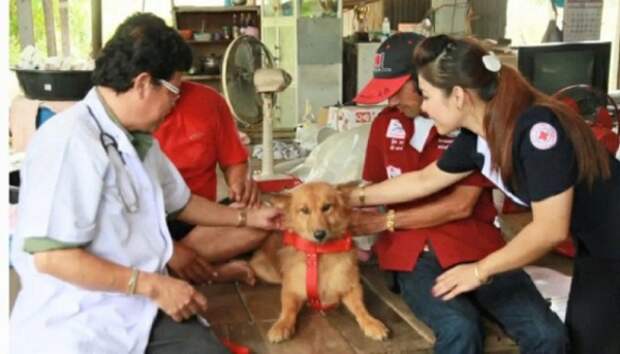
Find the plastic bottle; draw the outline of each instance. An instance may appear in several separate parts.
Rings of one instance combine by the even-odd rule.
[[[235,14],[233,14],[232,25],[232,34],[233,38],[235,38],[239,37],[240,33],[240,28],[237,23],[237,15]]]
[[[389,19],[386,17],[384,17],[382,24],[382,34],[384,37],[385,38],[389,37],[391,33],[391,28]]]

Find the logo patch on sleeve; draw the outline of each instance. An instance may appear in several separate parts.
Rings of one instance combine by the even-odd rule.
[[[396,119],[391,119],[387,130],[386,135],[387,138],[398,139],[404,139],[406,135],[406,133],[401,123]]]
[[[539,122],[532,126],[529,136],[531,142],[534,147],[540,150],[546,150],[551,148],[556,145],[557,141],[557,130],[551,125],[547,123],[543,122]]]
[[[402,170],[395,166],[390,165],[386,166],[386,171],[390,179],[401,175],[402,174]]]

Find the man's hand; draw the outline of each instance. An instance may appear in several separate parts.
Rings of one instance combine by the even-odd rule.
[[[247,207],[258,207],[260,198],[260,191],[255,180],[247,178],[241,181],[234,183],[229,186],[230,192],[230,197],[234,202],[242,204]]]
[[[207,308],[207,300],[205,296],[199,292],[191,285],[185,281],[155,273],[140,273],[137,285],[138,287],[137,292],[148,297],[156,303],[159,308],[178,322],[188,319],[197,314],[203,314]]]
[[[202,257],[193,250],[179,242],[173,241],[174,247],[173,254],[168,264],[169,268],[180,278],[195,284],[201,284],[206,283],[214,279],[217,275],[212,266]]]
[[[353,210],[351,214],[350,230],[354,236],[358,236],[376,234],[386,230],[386,216],[385,214],[375,210]]]

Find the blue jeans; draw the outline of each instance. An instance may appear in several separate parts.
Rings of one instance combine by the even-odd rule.
[[[432,295],[431,290],[437,278],[443,271],[433,252],[423,252],[412,272],[398,272],[396,276],[404,299],[413,312],[433,330],[437,339],[434,350],[438,354],[483,353],[484,332],[480,317],[482,313],[496,320],[510,337],[516,341],[522,354],[568,353],[568,339],[565,327],[558,317],[550,310],[548,305],[537,290],[528,275],[522,270],[514,271],[495,276],[492,282],[466,294],[462,294],[449,301],[444,301]]]

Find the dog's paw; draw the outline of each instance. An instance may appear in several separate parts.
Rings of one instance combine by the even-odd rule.
[[[376,319],[370,318],[362,327],[363,332],[366,336],[375,340],[384,340],[388,338],[389,330],[382,322]]]
[[[278,343],[288,339],[293,335],[294,331],[294,326],[289,326],[284,323],[280,322],[276,322],[270,329],[267,334],[268,340],[272,343]]]

